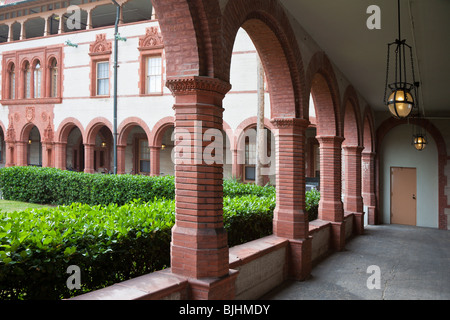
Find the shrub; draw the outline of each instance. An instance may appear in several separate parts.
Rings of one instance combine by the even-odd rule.
[[[320,198],[320,193],[319,191],[315,189],[311,189],[311,190],[306,192],[305,203],[305,207],[307,214],[308,212],[308,217],[309,221],[312,221],[318,218],[318,209]]]
[[[252,195],[264,197],[275,197],[276,193],[275,187],[269,185],[263,186],[259,186],[255,184],[246,184],[242,183],[237,180],[233,179],[225,179],[223,183],[223,190],[224,196],[235,197],[245,196],[248,195]]]
[[[171,229],[175,221],[175,200],[156,200],[152,202],[137,200],[123,206],[113,204],[101,206],[90,206],[86,204],[75,204],[55,208],[35,209],[12,213],[0,212],[0,299],[59,299],[90,291],[167,267],[170,263],[170,251]],[[274,199],[254,196],[244,197],[224,198],[224,226],[228,233],[229,247],[268,235],[272,232],[272,214],[274,206]],[[65,272],[70,265],[80,266],[82,287],[80,290],[69,291],[65,285],[69,275]]]
[[[14,299],[19,297],[29,299],[56,299],[106,286],[121,281],[167,267],[170,263],[170,249],[171,229],[174,223],[174,200],[158,200],[146,203],[137,200],[125,205],[91,206],[84,204],[74,204],[51,209],[35,209],[10,213],[0,212],[0,299]],[[82,282],[83,288],[79,291],[69,292],[66,286],[67,275],[66,270],[69,265],[77,265],[82,271]]]
[[[4,199],[11,200],[45,204],[68,205],[75,202],[93,205],[116,203],[114,204],[123,205],[135,199],[141,199],[146,202],[156,198],[174,199],[174,177],[170,176],[160,177],[153,177],[134,175],[112,175],[80,173],[52,168],[26,167],[10,167],[0,169],[0,188]]]
[[[224,197],[224,206],[223,210],[224,214],[224,227],[228,234],[228,243],[230,247],[237,245],[266,236],[272,234],[273,224],[273,211],[275,207],[275,197],[262,197],[255,195],[249,195],[251,196],[237,197],[232,198],[230,197]]]

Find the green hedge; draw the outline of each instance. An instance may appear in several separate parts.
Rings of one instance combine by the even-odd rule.
[[[157,200],[150,202],[135,201],[125,205],[90,206],[85,204],[75,204],[45,209],[31,209],[21,212],[6,213],[0,211],[0,299],[54,299],[65,298],[168,267],[170,263],[170,252],[171,230],[175,220],[174,210],[175,206],[174,200]],[[224,223],[231,246],[271,234],[273,199],[249,196],[238,198],[224,198]],[[69,265],[77,265],[81,271],[82,290],[69,291],[66,286],[66,281],[69,276],[66,272]]]
[[[174,199],[175,189],[173,176],[155,177],[131,175],[88,174],[51,168],[29,167],[11,167],[0,169],[0,189],[4,199],[19,201],[45,204],[68,205],[75,203],[82,203],[93,205],[114,203],[119,205],[123,205],[135,199],[141,199],[146,202],[156,198]]]

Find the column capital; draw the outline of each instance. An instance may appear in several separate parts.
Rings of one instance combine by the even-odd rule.
[[[188,77],[184,77],[168,79],[166,82],[166,85],[170,90],[174,96],[187,95],[195,94],[202,91],[205,92],[212,92],[224,96],[231,88],[231,84],[222,80],[215,78],[206,77],[198,76],[190,76]]]
[[[336,136],[326,136],[320,135],[322,136],[316,136],[316,138],[319,142],[321,146],[325,144],[329,145],[340,146],[342,145],[342,143],[345,139],[344,137]]]
[[[274,118],[270,120],[272,121],[271,122],[275,127],[277,129],[281,129],[298,128],[302,128],[306,129],[309,125],[310,124],[309,120],[305,119],[295,118]]]
[[[341,147],[343,148],[345,152],[351,152],[357,154],[362,154],[362,152],[364,149],[364,147],[360,146],[345,146]]]

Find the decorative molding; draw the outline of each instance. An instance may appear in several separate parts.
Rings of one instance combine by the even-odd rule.
[[[11,143],[15,142],[16,138],[14,126],[13,116],[11,116],[10,119],[8,127],[6,134],[6,137],[5,142],[7,142]]]
[[[141,50],[161,49],[164,47],[164,43],[162,35],[159,31],[158,27],[148,27],[150,28],[146,28],[146,34],[143,36],[139,38],[139,45],[138,49]]]
[[[292,128],[296,127],[307,128],[310,122],[309,121],[305,119],[295,118],[275,118],[271,120],[271,122],[277,130],[278,129],[285,129]]]
[[[45,130],[44,131],[44,137],[43,141],[46,143],[53,143],[54,136],[54,132],[50,123],[49,121],[49,123]]]
[[[25,112],[25,117],[27,121],[28,122],[32,122],[35,118],[35,107],[33,106],[29,107],[26,107]]]
[[[106,40],[106,34],[98,34],[97,33],[95,42],[90,45],[89,55],[93,56],[98,55],[107,55],[112,53],[112,42]]]
[[[166,85],[170,90],[174,96],[179,95],[183,95],[192,94],[199,91],[203,91],[212,92],[224,95],[231,89],[231,85],[228,83],[216,78],[212,78],[196,76],[185,78],[171,79],[167,80]]]

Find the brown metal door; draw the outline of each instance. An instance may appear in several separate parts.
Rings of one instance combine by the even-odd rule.
[[[416,200],[417,196],[416,191],[417,191],[416,180],[416,168],[407,168],[391,167],[391,223],[396,224],[409,225],[416,226]]]

